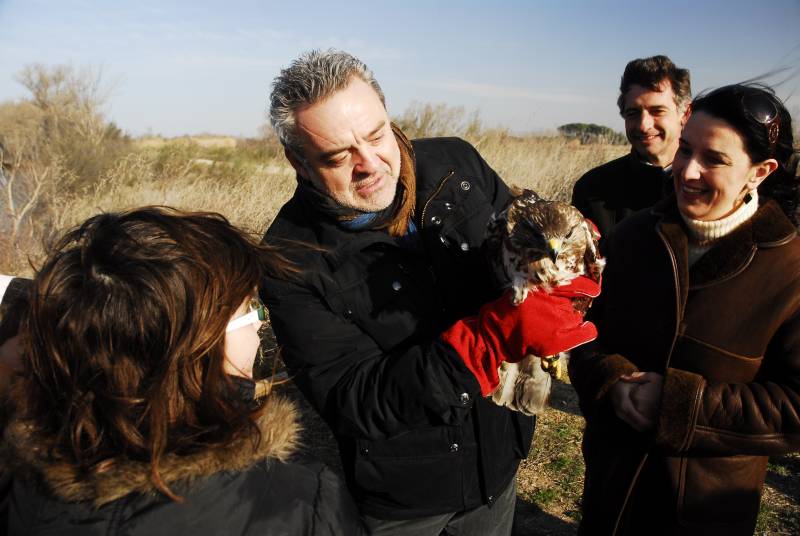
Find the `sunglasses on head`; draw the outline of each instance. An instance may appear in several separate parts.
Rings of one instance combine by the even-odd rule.
[[[248,305],[248,312],[245,314],[230,321],[227,326],[226,331],[227,333],[248,325],[262,322],[266,320],[266,308],[257,295],[252,295]]]
[[[741,102],[745,114],[753,120],[765,126],[771,151],[773,150],[777,142],[780,131],[780,117],[778,108],[772,98],[768,95],[764,93],[746,93],[742,95]]]

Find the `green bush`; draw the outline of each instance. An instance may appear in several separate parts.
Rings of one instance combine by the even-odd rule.
[[[617,132],[608,127],[591,123],[569,123],[558,127],[557,129],[560,134],[568,138],[580,140],[581,144],[599,143],[604,144],[622,145],[628,143],[625,135]]]

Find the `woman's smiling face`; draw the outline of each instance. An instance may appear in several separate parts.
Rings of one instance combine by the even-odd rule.
[[[673,163],[674,184],[679,208],[684,215],[692,219],[704,221],[718,220],[731,214],[741,205],[746,193],[755,189],[774,168],[768,161],[753,164],[747,153],[741,136],[728,122],[701,111],[690,116],[681,136],[679,148]]]

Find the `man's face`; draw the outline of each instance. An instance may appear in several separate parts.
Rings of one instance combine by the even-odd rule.
[[[664,80],[657,91],[637,85],[632,85],[625,95],[622,113],[624,119],[627,138],[641,159],[650,163],[664,167],[672,162],[676,152],[681,131],[689,115],[688,110],[678,109],[670,82]]]
[[[387,113],[377,93],[366,82],[355,76],[346,87],[324,100],[298,109],[295,114],[296,127],[303,149],[299,156],[287,151],[287,156],[298,174],[329,194],[335,201],[344,206],[367,212],[382,210],[390,205],[394,198],[400,170],[400,150],[392,131]]]

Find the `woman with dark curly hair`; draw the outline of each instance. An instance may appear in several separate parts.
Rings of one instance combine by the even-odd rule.
[[[778,98],[767,87],[741,84],[719,88],[695,99],[673,165],[675,195],[625,221],[610,238],[602,297],[590,313],[601,335],[594,344],[574,351],[569,369],[586,421],[583,449],[586,466],[581,532],[585,534],[654,534],[751,535],[754,530],[769,457],[800,449],[800,239],[797,232],[798,182],[790,116]]]
[[[290,460],[298,445],[297,411],[291,402],[273,394],[255,401],[252,373],[264,311],[255,291],[262,276],[291,273],[294,269],[274,250],[256,243],[217,214],[184,213],[164,208],[145,208],[122,213],[97,215],[61,239],[29,287],[27,308],[19,327],[22,370],[11,384],[4,422],[3,462],[14,474],[7,513],[10,534],[358,534],[357,513],[338,478],[320,463]]]

